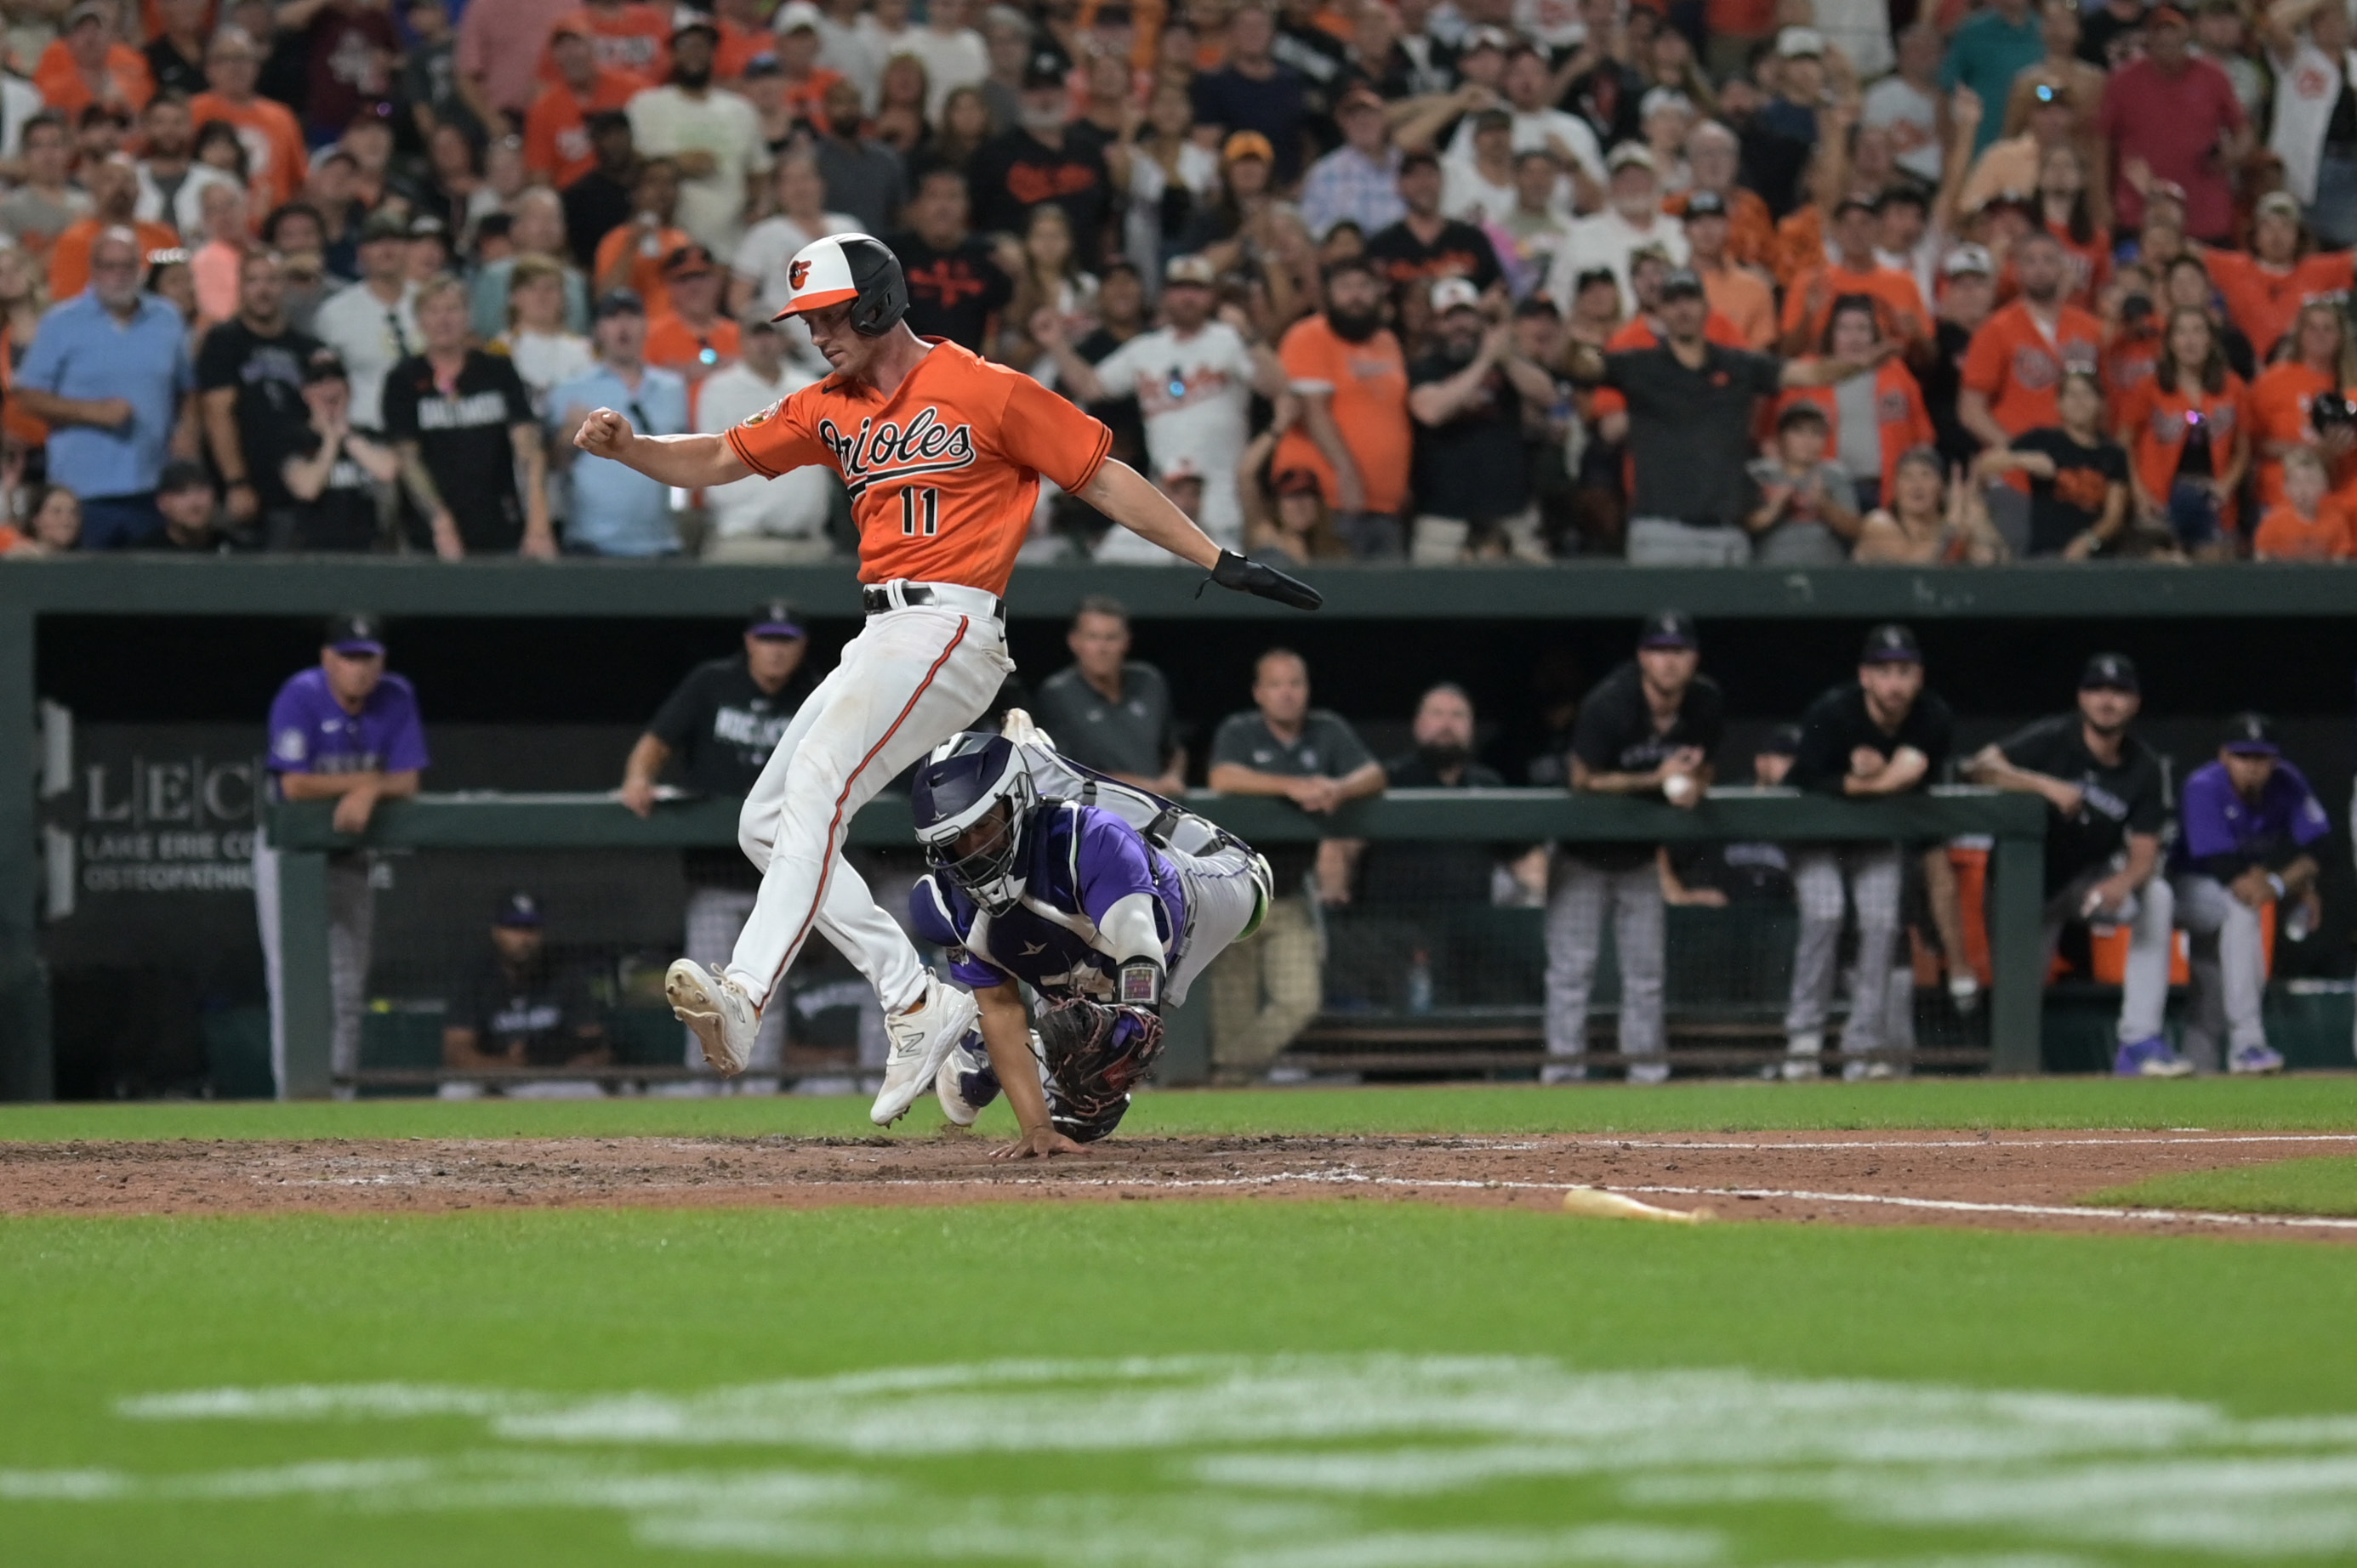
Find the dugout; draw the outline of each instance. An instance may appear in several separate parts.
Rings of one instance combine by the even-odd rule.
[[[436,755],[431,790],[596,790],[612,786],[631,736],[687,666],[731,648],[745,605],[782,593],[806,610],[818,669],[856,626],[856,588],[847,566],[766,569],[643,564],[94,558],[11,564],[0,574],[0,757],[20,759],[0,770],[0,1091],[19,1099],[171,1087],[74,1060],[91,1008],[201,1055],[209,1022],[252,1003],[259,977],[235,835],[253,832],[253,770],[268,700],[285,676],[315,659],[318,617],[365,607],[392,618],[393,665],[417,683]],[[1957,708],[1962,749],[2062,704],[2087,651],[2114,647],[2143,666],[2147,736],[2184,769],[2206,759],[2220,716],[2244,706],[2270,712],[2337,819],[2325,856],[2326,918],[2316,937],[2277,951],[2279,986],[2346,1061],[2345,979],[2357,905],[2340,802],[2350,791],[2357,584],[2314,566],[2021,565],[1978,570],[1684,571],[1570,564],[1551,568],[1328,568],[1315,575],[1328,608],[1307,617],[1237,595],[1196,595],[1192,570],[1025,568],[1010,594],[1010,648],[1032,679],[1062,666],[1064,619],[1084,593],[1112,593],[1132,607],[1138,656],[1162,666],[1190,729],[1196,778],[1211,727],[1244,704],[1253,658],[1280,641],[1309,660],[1317,702],[1353,719],[1379,755],[1401,746],[1414,700],[1433,681],[1456,680],[1478,703],[1484,757],[1515,782],[1540,745],[1535,680],[1585,686],[1623,657],[1639,616],[1674,604],[1702,621],[1706,668],[1727,689],[1731,725],[1723,774],[1740,779],[1751,742],[1850,671],[1866,625],[1904,618],[1921,635],[1932,684]]]

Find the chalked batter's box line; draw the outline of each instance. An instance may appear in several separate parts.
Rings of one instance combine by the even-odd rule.
[[[1571,1188],[1592,1187],[1717,1209],[1720,1219],[1772,1219],[1848,1224],[1928,1223],[2008,1228],[2223,1231],[2357,1239],[2357,1220],[2083,1205],[2088,1195],[2156,1176],[2352,1151],[2357,1133],[2093,1133],[2083,1136],[1929,1130],[1920,1134],[1623,1137],[1261,1136],[1115,1139],[1082,1156],[1016,1165],[990,1158],[995,1140],[962,1133],[919,1139],[617,1138],[0,1144],[0,1214],[444,1212],[485,1208],[754,1208],[1216,1198],[1409,1201],[1457,1206],[1555,1209]]]

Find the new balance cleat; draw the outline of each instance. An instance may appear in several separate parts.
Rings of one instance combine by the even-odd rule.
[[[664,990],[676,1015],[697,1038],[708,1064],[723,1075],[733,1076],[745,1070],[759,1031],[759,1009],[737,983],[717,968],[708,969],[684,958],[668,967]]]
[[[937,1077],[944,1061],[977,1023],[979,1010],[971,994],[927,975],[922,1005],[917,1010],[888,1015],[885,1025],[892,1041],[882,1087],[871,1109],[871,1122],[879,1126],[889,1125],[907,1111]]]

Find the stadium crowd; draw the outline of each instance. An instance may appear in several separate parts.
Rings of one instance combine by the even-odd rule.
[[[716,0],[708,12],[614,0],[13,0],[0,5],[1,552],[18,558],[80,549],[383,551],[806,562],[848,553],[847,511],[827,474],[681,496],[568,445],[586,411],[611,405],[651,432],[725,428],[825,371],[799,325],[771,326],[797,249],[853,228],[888,237],[908,271],[913,326],[1016,365],[1099,412],[1134,461],[1224,542],[1296,560],[1973,564],[2012,557],[2342,559],[2357,554],[2357,351],[2345,306],[2357,236],[2357,64],[2340,3],[1967,0],[1054,0],[975,8],[968,0]],[[1030,553],[1119,561],[1148,554],[1069,497],[1047,497]]]

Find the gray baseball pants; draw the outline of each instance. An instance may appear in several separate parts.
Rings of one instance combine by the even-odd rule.
[[[2212,876],[2190,871],[2172,878],[2176,923],[2189,933],[2190,984],[2182,1053],[2204,1072],[2222,1067],[2221,1037],[2229,1050],[2266,1044],[2262,1014],[2265,966],[2258,914]]]
[[[1852,1005],[1841,1045],[1846,1055],[1884,1048],[1887,1042],[1891,963],[1900,925],[1902,850],[1894,843],[1801,847],[1792,854],[1792,872],[1800,922],[1785,1028],[1795,1054],[1820,1049],[1836,981],[1836,965],[1846,903],[1855,910],[1857,931],[1857,958]]]
[[[1547,1052],[1551,1060],[1564,1066],[1585,1056],[1587,1013],[1609,904],[1621,985],[1617,1042],[1623,1057],[1664,1058],[1664,905],[1657,866],[1650,852],[1641,864],[1625,869],[1601,867],[1566,854],[1556,856],[1544,926],[1546,954],[1544,1023]]]
[[[327,874],[329,973],[331,1006],[330,1062],[332,1074],[341,1079],[359,1070],[366,985],[372,947],[373,905],[370,881],[372,860],[365,854],[328,855]],[[269,1000],[271,1062],[279,1099],[287,1098],[286,1028],[284,1006],[282,924],[279,882],[279,853],[257,833],[253,859],[255,904]],[[340,1083],[335,1091],[339,1098],[350,1098],[352,1089]]]
[[[2157,874],[2123,908],[2109,917],[2113,923],[2128,927],[2130,944],[2123,979],[2122,1004],[2116,1028],[2116,1041],[2125,1046],[2161,1035],[2167,997],[2177,901],[2169,879]],[[2044,911],[2044,953],[2050,969],[2063,927],[2081,918],[2079,911],[2091,889],[2113,873],[2112,865],[2089,870],[2048,899]]]

